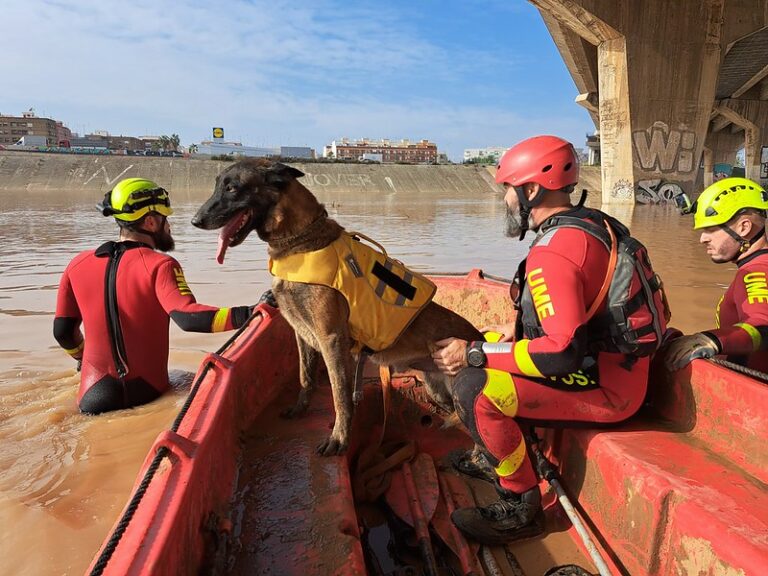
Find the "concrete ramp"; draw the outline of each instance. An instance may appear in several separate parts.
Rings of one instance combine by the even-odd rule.
[[[99,156],[0,151],[0,190],[26,190],[32,193],[87,191],[102,195],[121,179],[139,176],[150,179],[169,189],[175,197],[200,197],[212,191],[216,177],[230,162],[194,159],[121,156]],[[303,181],[310,190],[328,192],[355,192],[378,194],[411,194],[425,192],[456,191],[467,193],[497,193],[498,189],[485,169],[475,166],[453,165],[403,165],[316,163],[290,163],[305,173]]]

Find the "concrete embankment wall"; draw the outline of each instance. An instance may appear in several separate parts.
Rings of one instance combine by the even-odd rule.
[[[118,156],[74,155],[0,151],[0,190],[27,190],[34,193],[87,191],[102,194],[123,178],[139,176],[150,179],[169,189],[175,197],[193,196],[198,197],[212,192],[216,175],[231,163],[197,159]],[[304,182],[311,190],[334,192],[363,191],[367,193],[409,193],[443,191],[486,192],[497,190],[491,174],[483,168],[459,165],[393,165],[359,164],[290,163],[305,173]]]

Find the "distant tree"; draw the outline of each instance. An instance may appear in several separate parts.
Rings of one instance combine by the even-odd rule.
[[[151,143],[151,149],[154,151],[159,151],[163,146],[162,142],[162,138],[161,136],[160,140],[156,140]]]
[[[492,155],[487,156],[479,157],[472,158],[464,161],[464,164],[494,165],[495,165],[499,162],[496,157]]]
[[[178,150],[180,143],[180,138],[178,134],[172,134],[169,139],[169,143],[172,148],[173,151],[178,151]]]
[[[198,149],[198,145],[196,144],[191,144],[188,146],[188,150],[190,154],[194,154],[197,153]]]

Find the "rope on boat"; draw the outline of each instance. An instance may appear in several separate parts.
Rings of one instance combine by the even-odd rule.
[[[171,451],[165,446],[161,446],[149,466],[139,486],[133,495],[120,520],[112,532],[108,541],[90,573],[90,576],[101,576],[115,551],[124,533],[132,519],[163,459],[169,455]],[[200,375],[195,382],[184,404],[177,415],[170,429],[173,433],[177,432],[208,371],[214,366],[213,362],[209,361],[205,365]],[[226,352],[240,335],[250,324],[253,319],[262,314],[258,313],[253,315],[217,350],[216,355],[221,355]]]
[[[429,271],[431,272],[426,272],[426,275],[431,276],[461,277],[467,276],[470,272],[447,272],[439,271],[435,272]],[[513,281],[504,277],[494,275],[481,272],[481,278],[509,284]]]
[[[127,528],[151,481],[160,464],[170,451],[167,447],[161,447],[156,454],[147,471],[139,487],[136,491],[114,531],[91,572],[91,576],[100,576],[103,572],[111,558],[123,534]]]
[[[724,360],[716,358],[713,358],[709,361],[729,369],[749,376],[762,381],[768,383],[768,375],[766,373]]]

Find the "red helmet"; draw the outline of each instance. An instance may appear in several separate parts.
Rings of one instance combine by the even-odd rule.
[[[530,182],[537,183],[548,190],[559,190],[569,185],[577,184],[579,175],[579,164],[572,144],[558,137],[545,135],[530,138],[519,143],[507,151],[501,159],[496,174],[496,182],[520,186]]]

